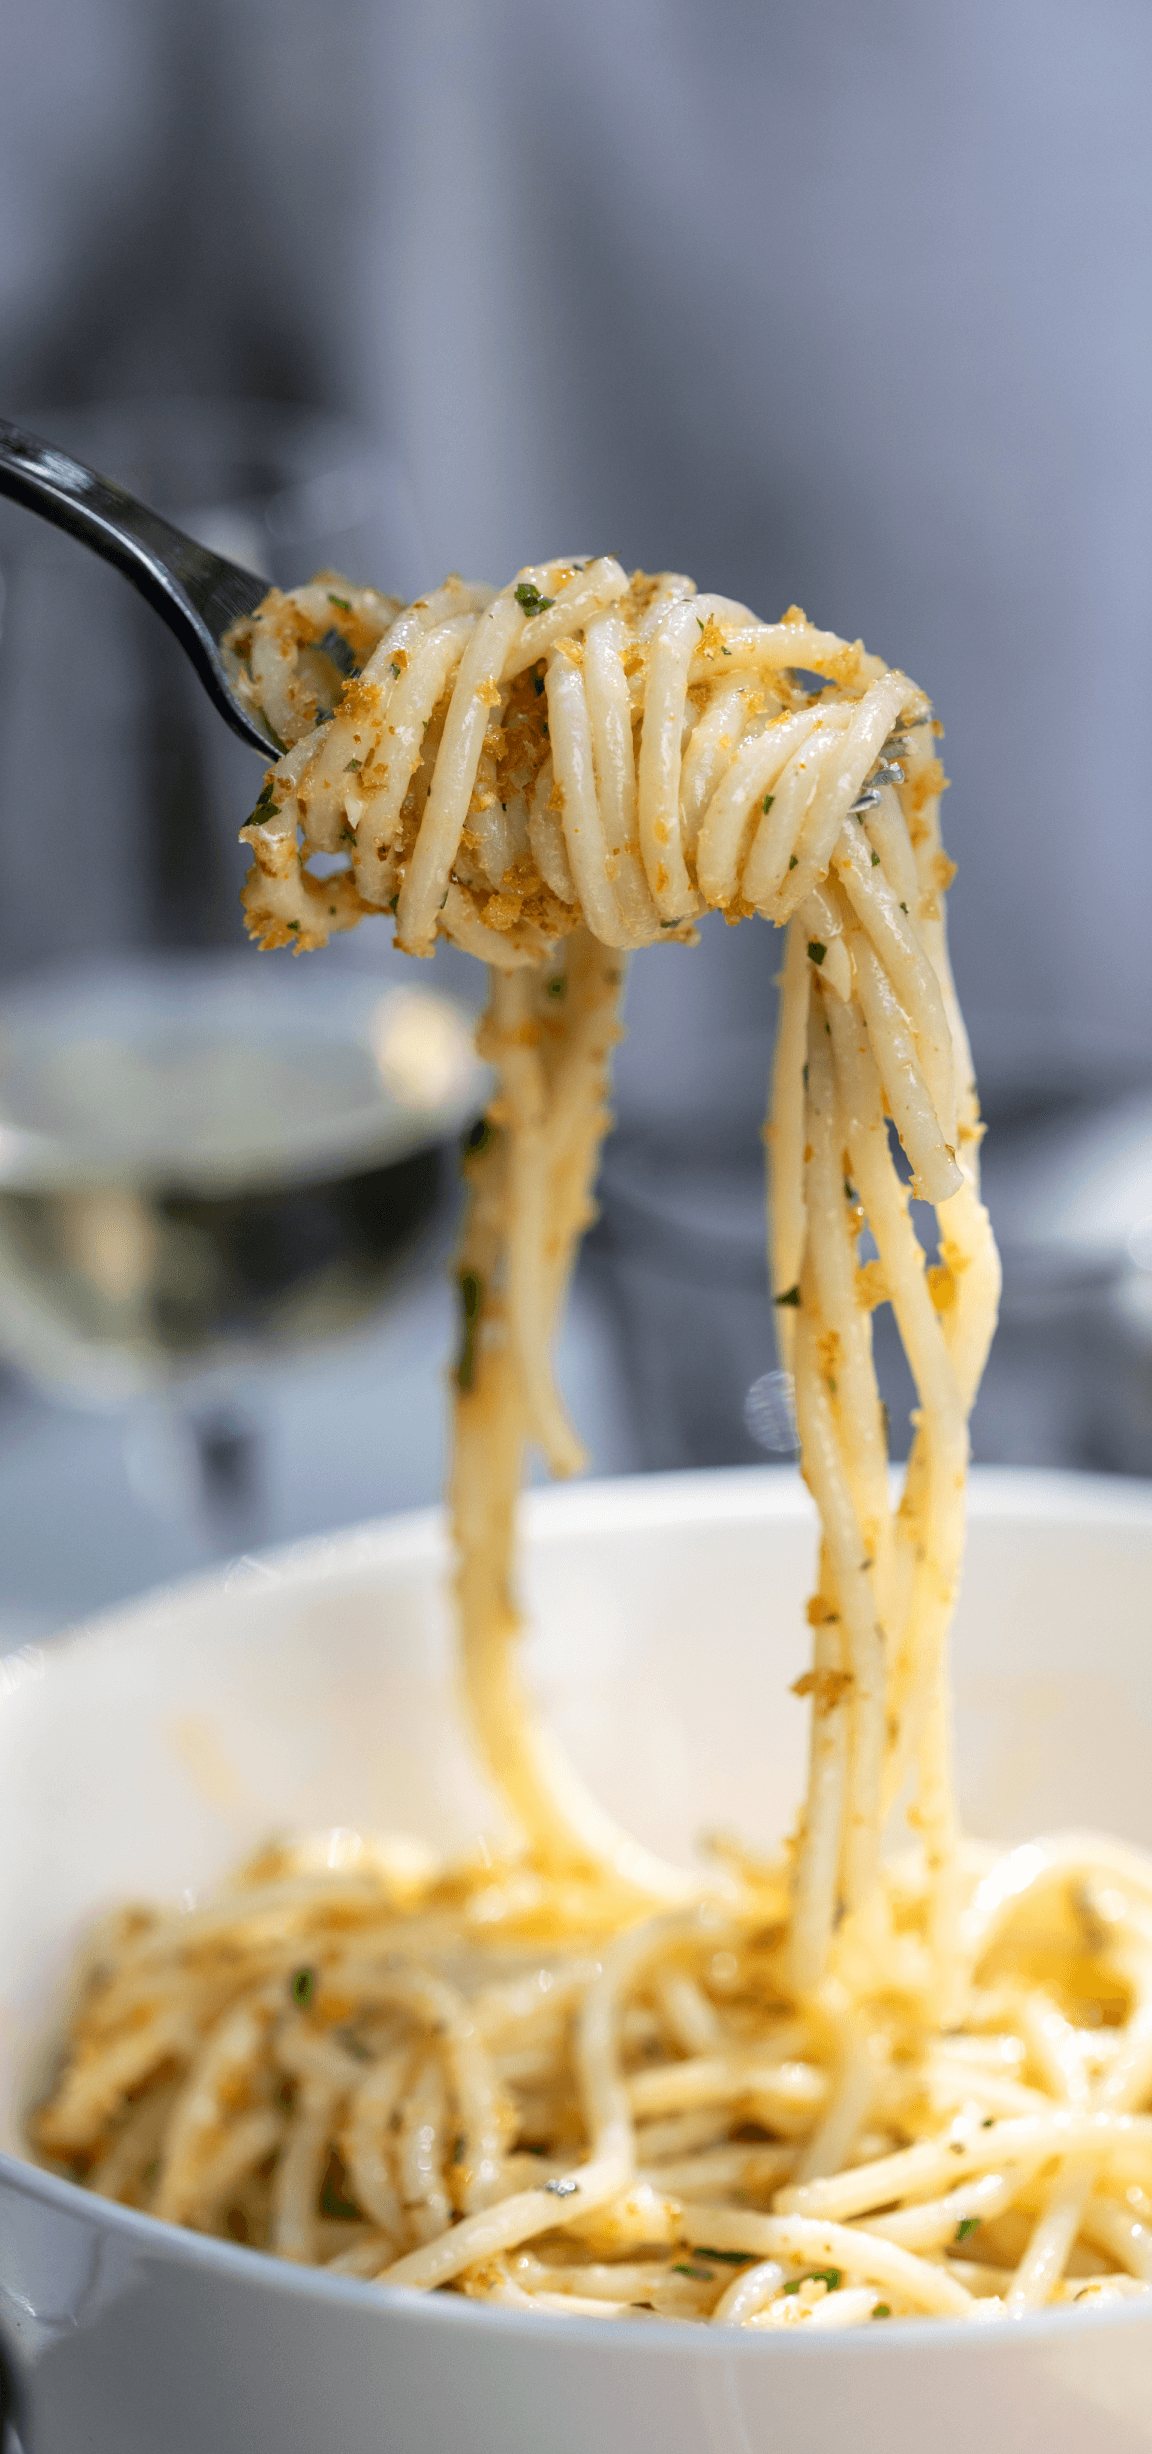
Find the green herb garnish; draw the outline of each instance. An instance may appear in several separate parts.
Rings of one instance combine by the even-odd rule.
[[[969,2216],[960,2220],[957,2226],[954,2239],[957,2244],[961,2243],[967,2239],[979,2229],[982,2219],[978,2216]]]
[[[346,600],[328,591],[328,601],[341,610],[352,612],[350,600]]]
[[[533,616],[549,609],[554,603],[554,599],[542,596],[534,584],[526,581],[518,584],[514,592],[516,601],[528,616]]]
[[[871,856],[871,866],[879,865],[880,857],[876,851],[872,849]]]
[[[346,763],[344,773],[360,772],[362,762],[356,758],[352,758]]]
[[[872,2313],[873,2319],[886,2319],[891,2317],[890,2305],[881,2302],[876,2305]]]
[[[391,666],[391,671],[394,678],[397,679],[400,677],[401,667],[396,661],[392,661]]]
[[[784,2294],[795,2294],[803,2283],[810,2280],[824,2282],[829,2292],[837,2290],[841,2282],[841,2270],[830,2267],[822,2270],[815,2270],[786,2284],[782,2288]]]
[[[827,950],[825,944],[815,940],[808,943],[807,951],[809,959],[819,967],[823,964]]]
[[[494,1129],[486,1117],[479,1117],[472,1125],[465,1138],[465,1152],[467,1156],[479,1156],[488,1148],[495,1138]]]
[[[908,907],[906,902],[901,901],[900,908],[906,915],[908,912]]]
[[[474,1270],[463,1270],[458,1279],[462,1309],[462,1344],[456,1372],[457,1384],[462,1392],[470,1390],[474,1384],[476,1335],[483,1306],[483,1281]]]
[[[261,721],[265,731],[273,745],[280,755],[286,755],[287,745],[275,729],[266,713],[261,710]]]
[[[300,924],[297,920],[293,919],[288,921],[286,925],[289,931],[299,933]]]
[[[764,814],[768,813],[772,806],[774,801],[775,795],[771,793],[766,793],[763,798],[762,803],[762,810]]]
[[[714,2280],[710,2269],[684,2262],[678,2262],[673,2265],[673,2272],[687,2276],[695,2280],[707,2281]]]
[[[544,695],[545,685],[545,679],[542,673],[533,667],[532,676],[536,696]]]
[[[387,908],[393,914],[397,913],[399,898],[398,890],[392,897]]]
[[[736,2265],[753,2262],[754,2254],[731,2250],[724,2250],[702,2245],[695,2245],[692,2251],[692,2257],[713,2260],[717,2262]]]
[[[305,2009],[310,2006],[315,1996],[317,1977],[316,1968],[309,1966],[297,1968],[290,1980],[290,1996],[296,2008]]]
[[[857,1201],[858,1197],[849,1179],[846,1176],[843,1181],[845,1197],[849,1202],[854,1203]]]
[[[794,1285],[791,1289],[776,1295],[773,1300],[776,1306],[788,1306],[799,1308],[800,1302],[800,1293],[798,1285]]]
[[[794,869],[798,864],[798,859],[796,855],[792,854],[789,860],[789,870]]]
[[[545,987],[545,993],[550,999],[557,1000],[563,997],[566,992],[566,980],[563,974],[558,974],[549,979]]]
[[[360,2217],[362,2211],[357,2203],[348,2196],[344,2187],[346,2175],[342,2161],[334,2151],[330,2156],[319,2195],[320,2212],[330,2220],[354,2220]]]
[[[458,2166],[464,2161],[467,2143],[465,2134],[461,2133],[456,2136],[453,2144],[452,2157],[453,2164]]]

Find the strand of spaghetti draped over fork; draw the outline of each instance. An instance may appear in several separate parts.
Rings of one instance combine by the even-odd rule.
[[[793,1975],[801,1992],[820,1983],[841,1921],[841,1954],[883,1946],[882,1820],[911,1775],[932,1878],[936,1979],[942,2005],[954,1988],[957,1896],[943,1657],[960,1564],[969,1413],[995,1319],[998,1265],[978,1190],[979,1121],[971,1063],[948,967],[942,899],[952,871],[939,842],[940,771],[928,702],[912,682],[791,610],[773,626],[674,575],[631,579],[611,558],[532,569],[495,595],[454,580],[408,610],[337,581],[270,601],[235,637],[239,682],[289,744],[246,831],[257,859],[245,893],[250,926],[264,944],[315,944],[372,908],[395,908],[399,944],[424,953],[441,933],[487,958],[493,983],[482,1043],[498,1069],[499,1091],[469,1171],[473,1197],[464,1241],[454,1489],[466,1688],[481,1745],[544,1863],[592,1861],[657,1896],[684,1888],[609,1824],[526,1714],[516,1681],[512,1543],[523,1448],[532,1439],[560,1474],[582,1462],[550,1377],[548,1354],[606,1123],[604,1077],[625,948],[690,933],[702,910],[761,915],[786,931],[781,1016],[769,1126],[773,1286],[785,1363],[794,1373],[804,1466],[825,1532],[814,1620],[809,1794],[794,1861]],[[891,1301],[917,1386],[920,1422],[900,1508],[889,1507],[886,1440],[871,1355],[870,1310]],[[889,1142],[894,1120],[915,1196],[936,1206],[938,1259],[927,1265]],[[361,669],[340,688],[337,667],[354,658]],[[858,1265],[865,1231],[877,1257]]]
[[[607,558],[535,565],[497,593],[452,579],[410,608],[330,574],[266,603],[231,636],[236,686],[283,746],[248,824],[247,921],[262,946],[315,947],[375,910],[394,913],[400,947],[423,956],[444,936],[487,961],[491,986],[480,1038],[497,1090],[467,1152],[452,1485],[463,1690],[477,1744],[524,1838],[507,1858],[447,1867],[385,1842],[275,1846],[191,1915],[127,1910],[94,1939],[63,2070],[33,2123],[37,2152],[113,2197],[337,2271],[421,2289],[454,2288],[531,2312],[652,2313],[752,2327],[861,2325],[889,2315],[977,2318],[1066,2298],[1098,2302],[1152,2286],[1152,1866],[1094,1837],[1036,1843],[1001,1862],[958,1837],[949,1748],[947,1645],[961,1562],[969,1416],[996,1316],[999,1266],[979,1191],[980,1115],[946,948],[937,726],[916,684],[791,610],[774,625],[674,574],[648,579]],[[804,1473],[819,1514],[806,1798],[779,1859],[724,1840],[697,1878],[658,1861],[589,1794],[532,1713],[521,1675],[514,1525],[526,1450],[566,1475],[583,1462],[551,1373],[555,1329],[592,1199],[626,959],[633,947],[689,941],[708,910],[783,931],[780,1013],[768,1125],[770,1278],[783,1367],[793,1376]],[[912,1451],[896,1498],[871,1349],[873,1310],[891,1304],[918,1395]],[[903,1808],[918,1849],[885,1856],[884,1833]]]

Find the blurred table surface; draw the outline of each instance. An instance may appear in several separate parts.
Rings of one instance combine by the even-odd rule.
[[[251,1547],[279,1544],[399,1510],[433,1505],[441,1496],[447,1449],[447,1366],[457,1338],[455,1298],[442,1239],[409,1268],[385,1317],[355,1340],[295,1358],[290,1366],[237,1383],[230,1396],[256,1436],[260,1488],[247,1540],[230,1539],[227,1521],[203,1531],[178,1507],[162,1513],[144,1494],[123,1421],[55,1406],[13,1378],[0,1380],[0,1653],[34,1642],[116,1601],[197,1571]],[[560,1341],[558,1369],[574,1421],[599,1473],[625,1472],[637,1462],[609,1323],[594,1292],[578,1283]]]
[[[178,1471],[168,1507],[149,1467],[148,1442],[166,1437],[162,1414],[125,1432],[124,1418],[70,1411],[0,1370],[0,1653],[39,1640],[95,1611],[238,1554],[439,1501],[447,1459],[448,1369],[458,1334],[450,1269],[454,1221],[446,1211],[397,1278],[388,1310],[366,1331],[235,1381],[227,1403],[252,1434],[257,1490],[247,1514],[200,1517],[180,1502]],[[1087,1282],[1058,1283],[1034,1239],[1022,1238],[1021,1170],[1031,1203],[1051,1218],[1051,1177],[1072,1192],[1095,1182],[1096,1124],[1085,1146],[1079,1124],[1056,1131],[1044,1174],[1027,1133],[998,1133],[989,1146],[988,1197],[1006,1248],[1002,1320],[973,1418],[973,1455],[979,1463],[1152,1472],[1152,1316],[1138,1343]],[[764,1366],[743,1332],[726,1354],[718,1275],[703,1245],[673,1277],[663,1275],[650,1243],[623,1242],[624,1267],[613,1254],[612,1168],[604,1177],[605,1225],[585,1250],[559,1341],[556,1373],[595,1473],[609,1475],[665,1467],[764,1462],[742,1424],[744,1384]],[[904,1454],[913,1392],[890,1315],[876,1315],[877,1370],[892,1416],[894,1453]],[[649,1350],[668,1358],[669,1391],[660,1403],[636,1339],[637,1319],[647,1321]],[[738,1324],[767,1312],[767,1287],[749,1282]],[[760,1181],[749,1180],[745,1207],[759,1215]],[[748,1228],[762,1270],[761,1228]]]

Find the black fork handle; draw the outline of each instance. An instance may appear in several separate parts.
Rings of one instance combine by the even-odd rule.
[[[77,539],[118,569],[171,628],[220,713],[238,735],[267,759],[270,739],[232,694],[219,643],[232,623],[255,609],[268,591],[265,581],[206,549],[119,486],[52,445],[0,419],[0,492]]]

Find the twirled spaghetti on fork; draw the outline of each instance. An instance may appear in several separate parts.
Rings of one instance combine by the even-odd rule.
[[[946,1650],[963,1544],[968,1419],[995,1321],[999,1267],[978,1184],[978,1101],[946,950],[936,725],[917,685],[792,610],[775,625],[674,575],[628,577],[611,558],[535,566],[497,593],[452,580],[410,608],[331,575],[267,602],[232,638],[239,685],[281,748],[249,824],[248,925],[263,946],[315,947],[375,909],[395,912],[398,943],[419,956],[443,934],[490,964],[482,1038],[498,1090],[468,1155],[452,1488],[463,1679],[475,1737],[524,1831],[524,1855],[495,1869],[438,1868],[365,1840],[342,1871],[319,1866],[306,1844],[274,1848],[192,1915],[127,1911],[96,1938],[60,2081],[33,2121],[38,2151],[103,2190],[169,2218],[392,2284],[456,2287],[531,2310],[653,2311],[757,2327],[862,2324],[890,2314],[981,2315],[1152,2288],[1152,1865],[1100,1840],[1041,1843],[1000,1863],[959,1843],[952,1795]],[[690,936],[708,909],[786,930],[769,1136],[771,1289],[822,1541],[814,1600],[809,1789],[796,1833],[778,1864],[730,1847],[702,1881],[660,1864],[589,1796],[528,1711],[518,1676],[513,1527],[526,1447],[566,1474],[583,1462],[551,1376],[550,1347],[594,1183],[626,952]],[[871,1343],[871,1310],[891,1303],[918,1392],[915,1440],[895,1506]],[[920,1853],[885,1861],[884,1828],[907,1800]],[[931,1254],[913,1224],[912,1198],[936,1213]]]

